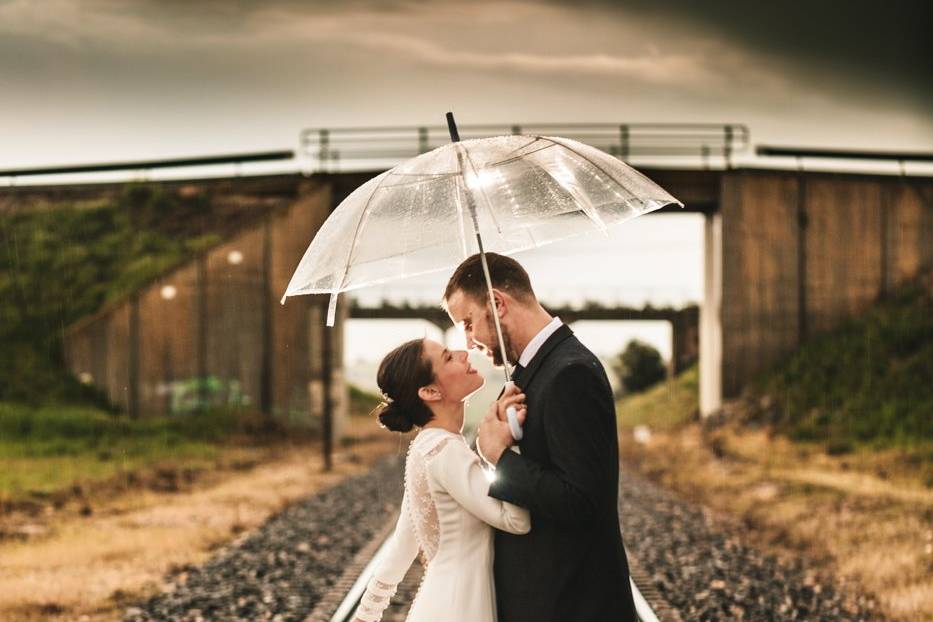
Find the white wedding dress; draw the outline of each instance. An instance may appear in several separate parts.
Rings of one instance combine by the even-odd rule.
[[[531,529],[528,511],[488,496],[489,483],[477,455],[470,449],[461,435],[437,428],[421,430],[410,445],[405,467],[405,487],[400,516],[386,552],[369,582],[355,617],[368,622],[379,620],[397,586],[420,551],[425,570],[421,585],[408,614],[407,622],[484,622],[497,620],[493,571],[493,527],[516,534],[525,534]]]

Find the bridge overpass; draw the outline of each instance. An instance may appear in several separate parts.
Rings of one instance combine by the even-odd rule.
[[[668,321],[685,312],[681,310],[670,309],[666,310],[592,307],[586,308],[560,307],[545,305],[545,307],[552,316],[559,316],[566,324],[582,320],[601,321],[636,321],[643,320]],[[352,319],[379,320],[408,319],[420,319],[431,323],[441,330],[446,331],[452,328],[451,319],[440,306],[408,306],[385,303],[379,306],[362,306],[351,300],[348,317]],[[694,311],[698,307],[691,307]]]
[[[645,146],[652,129],[615,126],[610,144],[601,146],[620,157],[647,158],[638,168],[684,202],[686,210],[704,215],[704,296],[697,314],[701,385],[701,410],[708,414],[809,337],[862,310],[893,287],[933,266],[933,177],[731,167],[733,153],[742,147],[738,130],[710,130],[719,140],[714,149],[710,138],[671,139],[653,152]],[[302,172],[268,176],[150,181],[169,192],[206,193],[218,199],[266,204],[273,196],[280,204],[259,225],[211,249],[184,266],[66,331],[65,344],[71,370],[107,389],[113,401],[135,412],[161,412],[172,403],[180,379],[212,377],[237,381],[240,390],[271,413],[324,412],[340,405],[341,328],[323,332],[316,317],[325,303],[317,297],[293,299],[282,308],[276,303],[303,251],[329,211],[360,184],[380,171],[355,168],[347,146],[337,148],[339,132],[329,131],[322,150],[320,129],[308,133],[303,143],[307,158],[295,162]],[[122,184],[82,184],[0,188],[0,209],[24,209],[67,201],[93,206],[119,190]],[[412,127],[409,156],[431,145],[432,132]],[[611,133],[586,126],[575,130],[594,134],[590,141],[596,144]],[[697,166],[674,165],[693,148]],[[160,294],[168,284],[179,292],[170,303]],[[0,174],[21,181],[26,174],[2,170]],[[378,157],[399,157],[398,152],[387,149]],[[234,250],[243,258],[235,264],[228,260]],[[668,148],[671,161],[658,163]],[[371,161],[370,154],[356,162],[361,166]],[[648,217],[664,218],[665,209]]]
[[[605,307],[591,304],[581,308],[544,305],[552,316],[560,317],[564,323],[571,324],[580,321],[665,321],[671,323],[672,333],[670,372],[676,375],[697,361],[699,354],[698,332],[699,328],[699,307],[691,306],[678,309],[670,308],[650,308],[639,309],[620,307]],[[430,322],[444,332],[452,329],[451,320],[444,310],[437,306],[404,306],[385,303],[377,307],[361,306],[352,301],[346,315],[352,319],[386,320],[391,319],[420,319]]]

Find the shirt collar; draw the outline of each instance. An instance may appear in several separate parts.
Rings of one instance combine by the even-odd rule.
[[[521,354],[518,363],[526,368],[541,347],[554,332],[558,330],[562,324],[560,317],[554,317],[551,321],[534,336],[529,342]]]

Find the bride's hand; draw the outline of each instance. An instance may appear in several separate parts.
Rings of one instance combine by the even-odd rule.
[[[524,404],[519,402],[516,395],[509,398],[501,397],[499,401],[492,403],[477,432],[477,450],[482,459],[490,465],[496,466],[503,452],[515,443],[508,423],[500,419],[497,413],[500,407],[502,408],[502,417],[505,418],[505,409],[511,404],[520,404],[520,408],[517,412],[517,418],[520,423],[524,423],[526,412]]]

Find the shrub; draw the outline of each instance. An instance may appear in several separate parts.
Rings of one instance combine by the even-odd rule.
[[[666,377],[667,371],[660,354],[656,348],[637,340],[632,340],[614,362],[614,368],[627,393],[641,392],[658,383]]]

